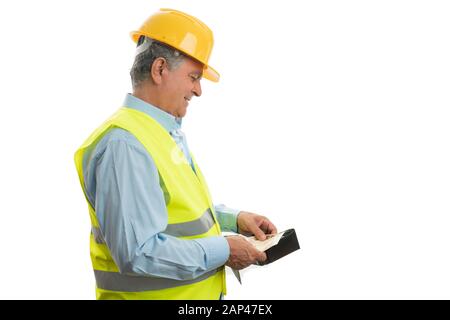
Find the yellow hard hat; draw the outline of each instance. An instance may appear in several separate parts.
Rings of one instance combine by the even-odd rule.
[[[161,9],[147,19],[138,31],[131,32],[131,36],[134,42],[137,42],[142,35],[166,44],[201,62],[204,66],[203,77],[214,82],[218,82],[220,77],[218,72],[208,65],[208,61],[213,47],[213,34],[206,24],[194,17],[179,11],[171,9]]]

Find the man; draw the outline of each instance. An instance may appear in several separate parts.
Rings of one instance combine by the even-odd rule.
[[[265,239],[265,234],[277,232],[275,226],[265,217],[251,213],[213,205],[203,175],[188,149],[185,136],[181,131],[181,118],[185,116],[187,107],[193,96],[200,97],[202,93],[200,81],[202,77],[218,82],[219,74],[207,64],[213,45],[212,31],[196,18],[175,10],[163,9],[148,18],[139,31],[131,33],[137,45],[135,60],[131,72],[133,95],[128,94],[122,107],[90,136],[75,154],[75,160],[82,188],[87,199],[92,226],[90,246],[96,284],[97,299],[219,299],[226,293],[224,264],[238,270],[265,260],[266,256],[240,236],[221,237],[221,230],[253,234],[259,239]]]

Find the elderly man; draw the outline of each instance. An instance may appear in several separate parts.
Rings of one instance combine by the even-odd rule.
[[[208,63],[213,43],[212,31],[197,18],[175,10],[163,9],[148,18],[138,31],[132,33],[132,38],[137,44],[135,60],[131,72],[133,94],[128,94],[121,108],[92,133],[75,155],[75,161],[81,184],[88,204],[92,227],[90,243],[92,260],[96,282],[96,295],[98,299],[220,299],[226,292],[224,264],[238,270],[265,260],[266,256],[240,236],[222,237],[221,230],[253,234],[259,239],[265,239],[265,234],[277,232],[275,226],[265,217],[252,213],[230,209],[223,205],[214,206],[204,178],[186,143],[186,139],[181,130],[181,118],[185,116],[187,107],[193,96],[201,97],[201,77],[217,82],[220,76]]]

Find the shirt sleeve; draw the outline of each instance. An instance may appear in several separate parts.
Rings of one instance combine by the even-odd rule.
[[[235,209],[228,207],[227,206],[223,204],[219,204],[214,206],[217,218],[222,230],[225,231],[237,232],[237,216],[240,211],[240,210]]]
[[[91,186],[86,186],[97,215],[103,237],[121,273],[154,276],[182,280],[193,279],[209,271],[225,264],[230,253],[228,243],[224,237],[217,236],[191,240],[185,240],[162,233],[167,227],[167,212],[163,191],[160,184],[158,171],[153,160],[141,143],[128,133],[119,135],[111,135],[92,156],[86,170],[88,176],[85,180],[87,184],[91,182]]]

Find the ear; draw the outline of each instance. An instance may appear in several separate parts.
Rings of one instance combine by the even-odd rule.
[[[162,81],[163,73],[165,73],[167,68],[167,62],[165,58],[160,57],[156,59],[155,59],[151,67],[150,74],[151,72],[151,77],[154,83],[159,85]]]

